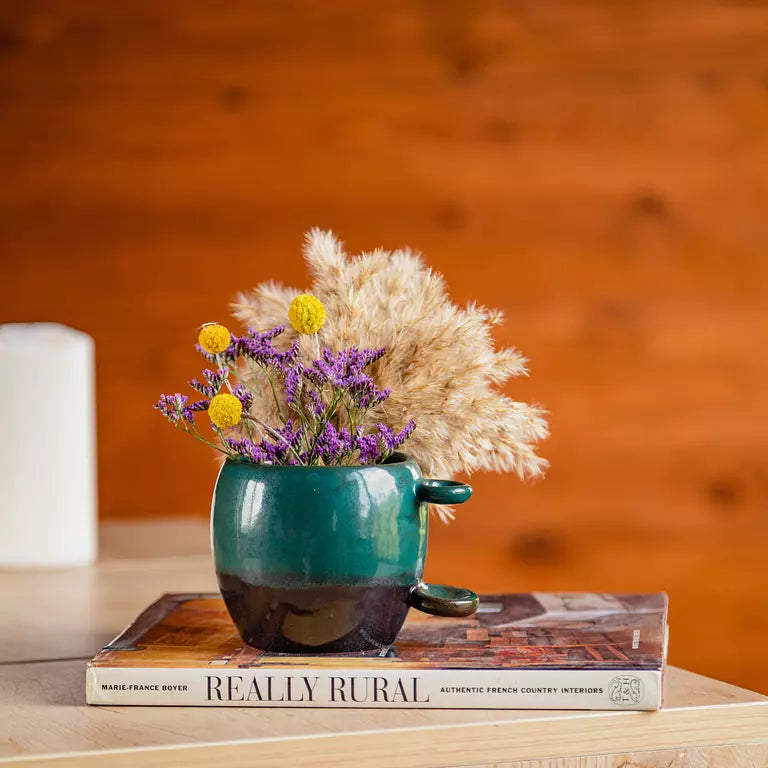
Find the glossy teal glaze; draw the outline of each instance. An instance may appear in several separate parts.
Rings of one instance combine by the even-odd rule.
[[[228,461],[223,464],[215,488],[212,507],[212,541],[215,566],[223,598],[245,642],[265,650],[281,652],[353,652],[384,648],[393,642],[410,606],[441,616],[464,616],[475,611],[478,597],[469,590],[423,584],[422,579],[427,546],[428,503],[458,504],[470,498],[472,488],[459,482],[423,479],[414,460],[396,454],[387,464],[350,467],[303,467],[258,465]]]
[[[218,571],[247,574],[251,583],[277,587],[307,585],[384,583],[406,585],[421,579],[426,551],[427,521],[426,502],[420,494],[420,472],[412,459],[384,465],[348,467],[305,467],[258,465],[226,461],[221,468],[213,498],[213,552]]]

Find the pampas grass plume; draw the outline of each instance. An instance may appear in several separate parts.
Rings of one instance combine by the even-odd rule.
[[[526,359],[514,349],[495,349],[490,329],[502,321],[502,313],[472,303],[462,308],[451,303],[443,277],[425,265],[419,255],[406,248],[391,252],[380,249],[350,257],[332,232],[313,229],[306,236],[304,255],[313,282],[304,291],[268,281],[238,296],[232,307],[237,318],[253,328],[264,329],[285,323],[293,297],[304,292],[317,296],[326,307],[327,319],[316,340],[302,345],[303,362],[310,362],[324,345],[335,351],[352,345],[367,348],[386,347],[387,353],[367,370],[379,388],[391,388],[392,396],[368,413],[366,427],[381,422],[398,431],[412,418],[418,426],[403,448],[419,463],[425,476],[443,478],[479,470],[516,473],[521,479],[541,476],[548,463],[535,454],[537,444],[549,433],[542,409],[513,400],[498,389],[510,378],[527,374]],[[256,416],[269,424],[274,420],[268,398],[256,399],[253,408]],[[295,331],[289,326],[284,336],[288,344],[296,338]],[[450,509],[438,509],[442,517],[451,517]]]

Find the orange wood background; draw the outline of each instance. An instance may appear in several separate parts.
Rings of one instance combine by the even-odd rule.
[[[352,249],[411,244],[445,275],[455,298],[502,307],[509,318],[497,337],[530,355],[533,375],[508,390],[550,408],[553,434],[543,450],[553,464],[547,480],[523,486],[511,477],[476,475],[476,496],[451,526],[433,525],[427,577],[488,590],[667,590],[671,595],[672,662],[768,693],[768,361],[768,5],[752,2],[493,2],[332,2],[26,0],[0,3],[0,107],[2,111],[0,210],[0,321],[57,320],[91,332],[97,344],[100,507],[102,518],[207,514],[215,467],[205,449],[168,428],[149,407],[160,391],[173,391],[198,370],[192,343],[200,322],[224,318],[234,292],[271,278],[302,286],[301,235],[312,225],[334,228]]]

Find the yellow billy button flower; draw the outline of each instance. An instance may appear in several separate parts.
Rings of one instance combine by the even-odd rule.
[[[326,320],[326,311],[322,302],[314,296],[307,294],[301,294],[294,298],[289,308],[288,315],[291,324],[296,331],[301,334],[313,334],[318,332],[323,326]]]
[[[243,408],[241,401],[234,395],[227,393],[223,393],[214,396],[211,400],[208,409],[208,414],[213,424],[220,428],[226,428],[238,425],[241,421]]]
[[[230,331],[224,326],[214,323],[210,323],[203,326],[199,333],[198,340],[201,347],[207,352],[213,354],[217,354],[223,352],[230,345],[231,339]]]

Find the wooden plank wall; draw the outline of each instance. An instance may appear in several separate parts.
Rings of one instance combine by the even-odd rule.
[[[672,607],[671,661],[743,686],[767,691],[768,379],[765,344],[768,327],[768,7],[756,2],[469,1],[376,3],[246,0],[107,3],[96,0],[7,0],[0,5],[0,84],[2,183],[0,187],[1,321],[56,320],[90,331],[97,343],[100,497],[102,517],[206,515],[215,466],[202,448],[166,427],[149,407],[160,391],[173,391],[197,369],[190,345],[199,322],[224,318],[234,292],[271,277],[302,286],[301,234],[313,224],[334,228],[352,249],[411,244],[445,274],[456,300],[476,299],[508,313],[498,341],[517,345],[532,359],[532,378],[509,387],[513,395],[542,402],[552,411],[551,471],[546,481],[523,486],[511,477],[475,476],[476,496],[451,526],[433,525],[428,577],[481,589],[669,590]]]

